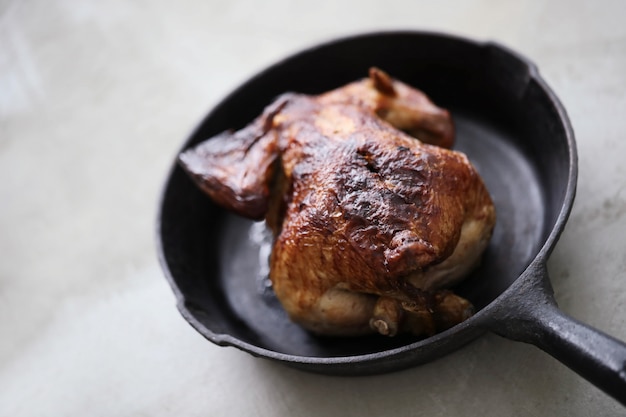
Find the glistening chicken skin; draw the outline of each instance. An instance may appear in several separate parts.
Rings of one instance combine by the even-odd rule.
[[[317,96],[286,94],[278,98],[252,123],[239,131],[222,133],[181,154],[180,163],[200,187],[217,203],[243,216],[257,220],[265,219],[274,235],[270,264],[270,277],[275,294],[293,321],[318,334],[346,336],[377,332],[387,336],[408,332],[419,336],[431,335],[461,322],[472,314],[472,304],[448,290],[475,268],[489,242],[495,222],[495,208],[482,179],[464,154],[448,149],[454,143],[454,125],[448,112],[436,106],[421,92],[373,68],[369,77]]]

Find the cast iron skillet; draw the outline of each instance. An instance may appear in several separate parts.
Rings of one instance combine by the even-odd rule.
[[[565,111],[530,61],[495,43],[482,43],[447,35],[417,32],[383,32],[345,38],[300,52],[268,68],[239,87],[214,108],[184,144],[183,150],[227,129],[243,127],[279,94],[289,91],[316,94],[366,76],[369,66],[378,66],[395,77],[425,91],[437,103],[451,110],[457,126],[457,149],[466,153],[481,173],[495,201],[498,218],[493,237],[480,268],[455,290],[475,303],[478,312],[467,321],[433,337],[420,340],[408,337],[386,338],[378,336],[342,339],[315,337],[291,323],[273,295],[267,280],[268,241],[260,224],[241,219],[214,205],[174,163],[163,191],[158,220],[158,241],[160,262],[178,300],[178,308],[186,320],[210,341],[223,346],[234,346],[259,357],[273,359],[304,370],[328,374],[357,375],[387,372],[432,360],[462,346],[486,331],[538,346],[626,405],[626,345],[565,315],[557,308],[545,264],[566,222],[574,199],[577,173],[577,159],[573,132]]]

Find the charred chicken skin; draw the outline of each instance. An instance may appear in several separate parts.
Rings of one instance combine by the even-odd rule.
[[[270,264],[270,278],[276,295],[292,320],[313,332],[326,335],[358,335],[375,332],[390,336],[405,332],[421,336],[433,334],[463,321],[472,314],[472,304],[447,289],[462,279],[478,264],[491,236],[495,221],[495,209],[486,187],[475,169],[464,154],[449,149],[454,143],[454,125],[448,112],[435,106],[423,93],[373,68],[367,78],[317,96],[286,94],[277,99],[253,122],[239,131],[223,133],[181,154],[180,163],[195,181],[214,201],[243,216],[257,220],[265,219],[274,235]]]

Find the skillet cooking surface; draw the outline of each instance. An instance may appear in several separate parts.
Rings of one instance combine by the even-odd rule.
[[[511,134],[475,117],[454,114],[458,132],[456,149],[466,153],[482,175],[491,193],[497,208],[498,220],[491,243],[481,267],[461,286],[457,287],[457,292],[467,297],[479,308],[489,303],[515,280],[534,257],[543,232],[543,206],[540,187],[535,174],[526,157],[515,146]],[[213,219],[224,226],[216,237],[219,243],[218,270],[216,279],[235,321],[240,319],[245,341],[273,350],[294,355],[327,357],[371,353],[400,346],[416,340],[409,337],[386,338],[379,337],[335,339],[312,336],[290,321],[274,296],[267,278],[267,258],[271,243],[262,223],[255,223],[231,214],[224,214],[224,220]]]
[[[451,110],[457,127],[456,149],[466,153],[482,175],[495,203],[498,216],[493,238],[481,266],[455,290],[472,301],[479,311],[494,300],[518,278],[543,247],[558,221],[567,189],[569,162],[566,135],[553,101],[536,78],[531,64],[497,45],[476,43],[438,35],[393,33],[352,38],[305,51],[264,71],[234,92],[215,108],[199,126],[184,147],[190,147],[224,130],[244,126],[278,95],[287,91],[320,93],[365,76],[370,66],[378,66],[393,76],[426,92],[438,104]],[[164,190],[160,216],[160,236],[162,263],[178,299],[181,312],[194,327],[213,342],[226,345],[233,344],[254,354],[281,360],[283,354],[306,358],[354,357],[410,345],[417,352],[406,363],[422,362],[458,347],[482,333],[483,329],[472,319],[436,336],[420,341],[408,337],[340,339],[311,336],[289,320],[266,284],[267,245],[262,243],[262,227],[217,208],[195,186],[182,170],[175,165]],[[444,340],[454,334],[454,342]]]

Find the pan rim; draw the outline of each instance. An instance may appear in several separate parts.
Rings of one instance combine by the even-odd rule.
[[[258,71],[240,83],[222,98],[215,103],[186,138],[177,153],[185,149],[210,117],[215,109],[257,79],[288,61],[304,55],[342,43],[352,42],[360,39],[385,37],[402,35],[407,36],[441,38],[482,48],[491,47],[499,49],[516,58],[528,68],[529,79],[535,81],[553,106],[564,129],[568,155],[568,171],[566,188],[558,215],[545,241],[528,266],[506,289],[469,319],[449,329],[427,338],[395,348],[364,354],[326,357],[298,355],[279,352],[252,344],[227,333],[221,333],[209,329],[200,322],[188,308],[188,301],[177,283],[167,262],[161,231],[164,203],[172,176],[177,167],[175,158],[166,175],[159,195],[156,222],[156,246],[159,263],[177,301],[177,308],[186,321],[204,337],[219,346],[231,346],[256,356],[296,365],[310,365],[331,367],[337,365],[360,364],[392,358],[408,351],[416,350],[424,346],[438,343],[455,333],[470,329],[478,330],[481,334],[488,330],[481,325],[491,313],[492,308],[516,292],[521,281],[539,266],[544,266],[559,238],[570,215],[575,197],[578,172],[578,158],[573,129],[565,108],[555,93],[541,75],[535,64],[526,57],[496,41],[477,41],[461,35],[427,30],[400,29],[368,31],[336,37],[301,48],[297,52],[291,53]]]

